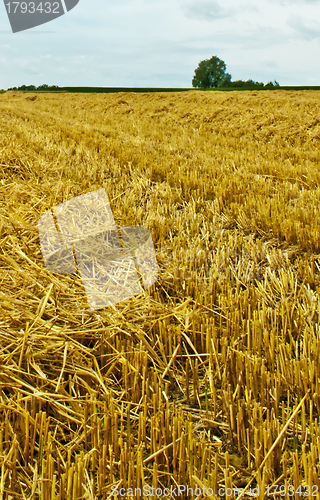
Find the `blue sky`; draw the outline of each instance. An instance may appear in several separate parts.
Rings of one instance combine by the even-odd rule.
[[[233,80],[251,78],[265,83],[275,79],[282,85],[320,85],[320,0],[262,0],[258,2],[247,0],[116,0],[82,0],[68,13],[50,22],[33,29],[18,33],[12,33],[4,2],[0,1],[0,89],[15,86],[46,83],[50,85],[69,86],[181,87],[190,88],[195,69],[201,61],[215,55],[224,60]]]

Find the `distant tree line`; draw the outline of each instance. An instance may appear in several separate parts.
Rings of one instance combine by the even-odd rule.
[[[279,87],[280,85],[276,80],[268,82],[269,83],[265,84],[262,82],[255,82],[251,79],[246,80],[248,81],[238,80],[229,82],[226,86],[227,87],[262,87],[266,88]]]
[[[216,56],[212,56],[211,59],[207,59],[200,62],[195,72],[192,82],[192,86],[196,88],[242,87],[259,88],[268,88],[279,87],[280,85],[275,79],[272,83],[271,81],[266,84],[249,79],[246,81],[241,80],[231,81],[231,75],[226,72],[226,66],[225,62]]]
[[[37,87],[34,85],[23,85],[19,87],[14,87],[6,89],[9,90],[22,90],[26,91],[39,90],[56,90],[60,88],[56,85],[54,85],[50,86],[46,84],[43,84]]]

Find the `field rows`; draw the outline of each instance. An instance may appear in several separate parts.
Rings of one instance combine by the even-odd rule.
[[[203,498],[215,498],[223,487],[226,499],[239,498],[241,488],[246,489],[241,498],[251,498],[256,487],[262,500],[282,485],[276,497],[286,498],[320,497],[319,465],[320,447],[319,421],[320,409],[320,217],[320,107],[318,91],[277,91],[260,92],[209,92],[98,94],[26,94],[10,91],[0,96],[0,366],[0,499],[22,498],[48,500],[109,499],[115,488],[162,488],[180,485],[207,490]],[[44,267],[36,225],[42,213],[65,200],[103,187],[107,192],[117,226],[145,226],[152,234],[159,267],[159,280],[145,293],[94,313],[89,310],[80,276],[53,274]]]

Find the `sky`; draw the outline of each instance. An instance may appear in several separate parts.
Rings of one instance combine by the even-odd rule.
[[[320,85],[320,0],[217,0],[79,0],[78,5],[64,15],[35,28],[16,33],[12,33],[5,5],[9,0],[0,1],[0,90],[22,85],[40,85],[77,86],[191,88],[194,72],[200,61],[216,56],[224,61],[233,80],[248,79],[265,83],[276,80],[282,85]]]

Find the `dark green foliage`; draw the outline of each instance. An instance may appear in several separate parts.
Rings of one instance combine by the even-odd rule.
[[[23,86],[10,88],[6,89],[15,91],[17,90],[30,91],[34,90],[35,91],[56,91],[60,92],[83,93],[104,93],[127,92],[140,92],[144,93],[148,92],[177,92],[193,90],[189,88],[146,88],[140,87],[136,88],[126,87],[60,87],[55,85],[51,86],[46,86],[48,85],[44,84],[42,86],[36,87],[32,85],[28,86],[23,85]]]
[[[144,93],[155,92],[179,92],[193,90],[189,88],[157,88],[153,87],[149,88],[137,87],[133,88],[129,87],[60,87],[59,90],[64,91],[75,93],[105,93],[128,92],[140,92]]]
[[[268,88],[274,87],[278,87],[280,86],[278,82],[275,79],[274,82],[271,82],[271,81],[266,84],[265,87]]]
[[[60,88],[56,85],[50,86],[46,84],[42,84],[42,85],[37,87],[34,85],[23,85],[17,88],[18,87],[9,88],[6,90],[20,90],[25,91],[44,90],[56,90]]]
[[[281,87],[275,79],[274,82],[270,82],[266,85],[262,82],[258,82],[251,79],[244,81],[243,80],[231,81],[231,75],[226,72],[226,63],[216,56],[212,56],[211,59],[207,59],[200,62],[197,69],[195,70],[195,74],[192,81],[192,86],[196,88],[206,89],[215,88],[258,88],[260,89],[265,88]]]
[[[239,88],[243,87],[262,88],[264,87],[264,83],[262,82],[255,82],[251,79],[250,79],[246,81],[240,80],[233,81],[227,86],[231,87],[235,87]]]
[[[140,87],[136,88],[124,87],[59,87],[55,85],[49,87],[46,89],[33,88],[35,87],[31,85],[26,87],[26,91],[33,91],[42,90],[58,92],[83,93],[106,93],[129,92],[149,93],[152,92],[182,92],[196,89],[192,88],[146,88]],[[271,82],[265,85],[261,82],[253,82],[253,80],[247,80],[245,83],[242,79],[237,81],[230,82],[222,87],[208,89],[211,91],[244,90],[274,90],[278,89],[285,90],[295,90],[299,91],[304,90],[320,90],[320,86],[280,86],[277,81]],[[20,86],[6,89],[11,91],[23,90]],[[196,90],[202,90],[201,88]]]
[[[231,75],[226,72],[226,66],[225,62],[220,59],[216,56],[212,56],[211,59],[207,59],[200,62],[198,67],[195,71],[195,74],[192,81],[192,86],[196,88],[216,88],[226,86],[228,86],[231,81]]]

